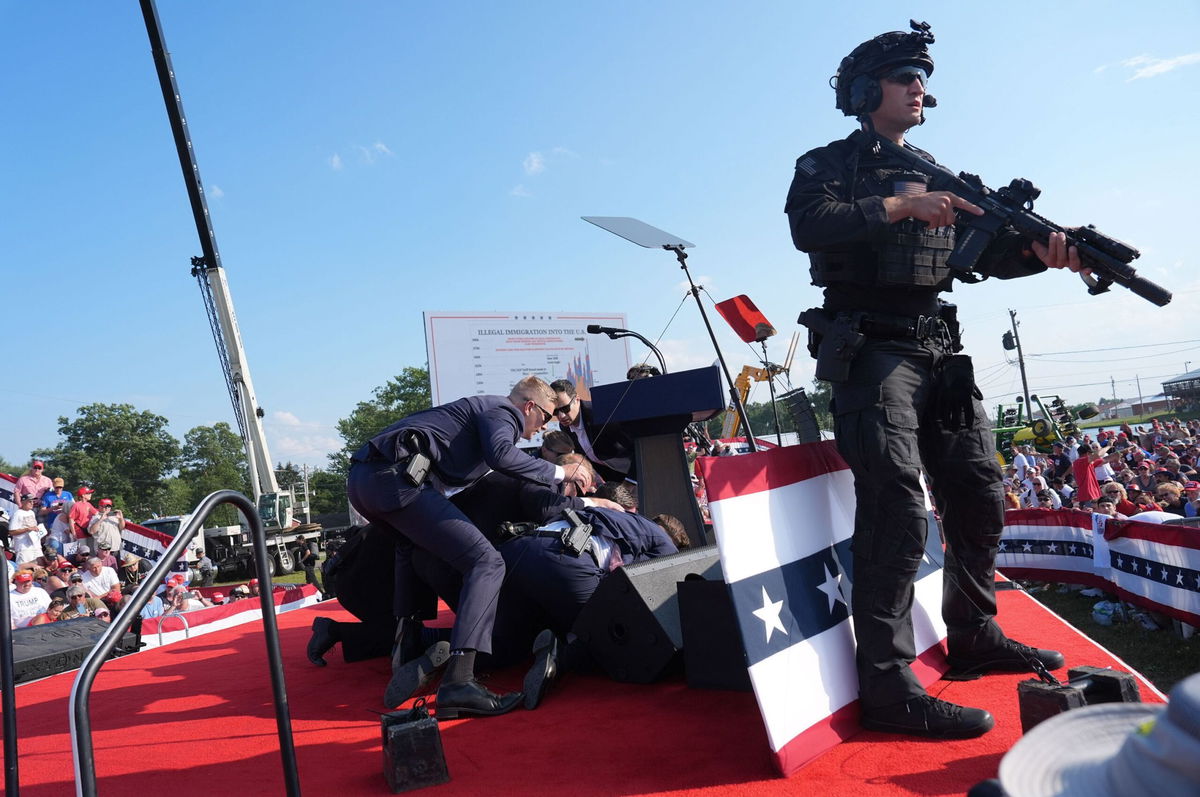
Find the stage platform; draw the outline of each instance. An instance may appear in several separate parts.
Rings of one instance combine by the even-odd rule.
[[[776,778],[759,714],[752,694],[688,689],[682,677],[650,686],[619,684],[592,675],[561,678],[537,711],[442,723],[442,736],[452,782],[423,792],[442,795],[763,795],[813,793],[824,795],[960,795],[979,780],[995,775],[1001,756],[1021,736],[1015,688],[1022,675],[992,675],[974,682],[936,682],[930,692],[946,699],[987,708],[998,718],[995,730],[977,740],[934,742],[863,731],[825,754],[788,779]],[[261,622],[230,628],[108,662],[98,676],[91,701],[99,788],[101,795],[168,794],[172,797],[284,793]],[[385,659],[346,665],[335,648],[325,669],[311,666],[303,655],[313,617],[349,618],[336,603],[328,602],[278,616],[302,790],[309,795],[385,795],[378,714],[390,669]],[[68,696],[75,673],[67,673],[17,687],[21,790],[24,795],[58,797],[75,792],[68,725]],[[1129,667],[1021,592],[1002,591],[999,620],[1008,633],[1031,644],[1063,650],[1069,665]],[[488,679],[493,690],[520,689],[523,671],[514,667]],[[1141,678],[1142,700],[1160,702],[1164,697]]]

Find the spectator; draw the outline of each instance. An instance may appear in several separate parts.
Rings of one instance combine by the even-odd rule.
[[[33,460],[29,469],[17,479],[13,489],[14,496],[28,494],[34,497],[35,502],[40,502],[43,495],[53,487],[51,480],[44,475],[44,463],[39,460]]]
[[[50,574],[49,583],[51,597],[64,596],[69,583],[70,576],[74,570],[73,566],[64,559],[58,565],[55,571]]]
[[[1072,496],[1074,492],[1074,488],[1060,478],[1054,478],[1049,481],[1050,488],[1059,494],[1061,504],[1068,507],[1072,506]]]
[[[140,613],[140,617],[147,618],[159,617],[163,615],[165,610],[162,598],[155,593],[143,608]]]
[[[1142,492],[1152,491],[1157,482],[1153,474],[1153,462],[1148,458],[1143,460],[1138,464],[1136,476],[1133,478]]]
[[[1079,452],[1078,448],[1079,444],[1078,440],[1073,436],[1068,436],[1065,441],[1064,452],[1073,464],[1079,456]]]
[[[73,585],[67,590],[66,597],[67,605],[60,619],[73,619],[83,617],[107,617],[109,613],[106,606],[99,599],[88,594],[87,590],[79,585]]]
[[[256,578],[251,578],[246,586],[247,588],[247,593],[248,597],[257,597],[261,595],[260,591],[259,580]]]
[[[1125,515],[1118,512],[1115,503],[1112,498],[1106,495],[1102,495],[1095,503],[1095,512],[1116,519],[1127,519]]]
[[[1042,489],[1037,494],[1037,508],[1049,510],[1054,510],[1062,505],[1055,506],[1055,499],[1056,497],[1052,491],[1048,489]]]
[[[1021,501],[1019,496],[1016,491],[1016,484],[1010,479],[1003,480],[1005,509],[1021,509]]]
[[[225,601],[225,597],[223,593],[219,592],[214,592],[211,596],[211,601],[213,606],[223,605]]]
[[[19,565],[36,560],[41,549],[40,541],[41,535],[34,510],[35,496],[31,493],[20,494],[19,507],[9,520],[9,532],[10,546],[14,556],[14,564]]]
[[[100,500],[99,508],[89,521],[88,532],[96,549],[103,549],[106,542],[108,551],[120,551],[122,547],[122,540],[121,533],[127,524],[122,512],[114,508],[111,498],[105,498]]]
[[[92,597],[101,598],[107,595],[114,586],[119,588],[120,582],[114,569],[103,565],[102,561],[99,557],[93,556],[87,560],[87,568],[82,577],[83,586]]]
[[[103,541],[98,544],[95,556],[100,559],[103,566],[112,569],[115,573],[119,566],[117,559],[110,549],[108,541]]]
[[[34,584],[34,574],[27,570],[16,573],[13,577],[13,585],[10,591],[9,600],[10,606],[11,628],[15,629],[29,626],[33,618],[46,611],[51,599],[44,589]]]
[[[1116,482],[1112,482],[1103,486],[1102,490],[1103,496],[1113,501],[1115,511],[1121,515],[1128,516],[1136,513],[1137,509],[1136,505],[1129,500],[1127,492],[1124,486]]]
[[[79,540],[85,539],[89,533],[89,527],[92,517],[99,511],[89,502],[94,490],[85,485],[81,485],[76,491],[76,498],[70,510],[71,532],[74,539]]]
[[[92,555],[91,549],[86,545],[80,544],[77,545],[73,554],[69,555],[68,559],[75,568],[81,572],[86,567],[87,561]]]
[[[1184,501],[1180,486],[1172,482],[1158,484],[1154,495],[1162,511],[1181,516],[1185,516]]]
[[[1071,460],[1064,452],[1064,443],[1055,441],[1052,445],[1052,453],[1049,459],[1049,469],[1048,476],[1053,479],[1056,478],[1060,480],[1070,473],[1071,467]]]
[[[1100,495],[1099,485],[1094,468],[1095,464],[1101,460],[1103,452],[1099,444],[1093,444],[1089,446],[1081,445],[1079,449],[1080,457],[1071,465],[1076,486],[1075,502],[1079,508],[1090,508],[1092,504]]]
[[[48,534],[47,540],[53,540],[59,553],[64,553],[68,544],[76,542],[71,530],[70,511],[74,504],[74,500],[68,500],[63,502],[61,511],[54,513],[54,518],[47,527]]]
[[[73,503],[73,495],[64,489],[64,480],[60,477],[52,480],[52,487],[41,496],[41,508],[38,510],[39,518],[45,528],[52,531],[56,520],[69,503]],[[57,549],[61,554],[61,545]]]
[[[152,568],[147,561],[131,552],[125,552],[122,557],[120,572],[121,578],[126,585],[135,587],[140,584],[144,576],[149,573]]]
[[[29,624],[31,626],[54,622],[62,619],[62,615],[66,607],[66,599],[61,597],[51,598],[45,611],[32,619]]]
[[[1184,513],[1185,517],[1197,517],[1200,513],[1200,481],[1189,481],[1184,484],[1184,493],[1186,500],[1184,507]]]

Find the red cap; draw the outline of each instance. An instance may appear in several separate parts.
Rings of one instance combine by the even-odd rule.
[[[94,490],[85,486],[82,486],[77,489],[76,494],[79,495],[89,495],[94,493]]]
[[[1184,490],[1193,490],[1200,489],[1200,482],[1196,481],[1189,481],[1184,484]]]
[[[13,579],[15,583],[27,583],[33,581],[33,575],[28,569],[17,573]]]
[[[40,467],[44,468],[44,462],[39,460],[34,460],[32,463],[32,467]]]
[[[113,501],[109,498],[104,498],[99,501],[99,506],[112,506]]]
[[[211,599],[215,601],[219,600],[223,600],[225,596],[219,592],[215,592],[211,594]]]
[[[257,586],[259,584],[259,580],[257,578],[253,578],[249,580],[249,585]]]

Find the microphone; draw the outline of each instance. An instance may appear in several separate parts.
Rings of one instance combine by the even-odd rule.
[[[923,107],[928,108],[933,108],[937,107],[937,101],[935,97],[931,95],[926,94],[923,99]]]
[[[629,331],[621,328],[609,327],[592,324],[586,327],[587,334],[610,334],[626,332]]]

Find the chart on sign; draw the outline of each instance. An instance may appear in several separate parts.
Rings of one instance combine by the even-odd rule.
[[[610,328],[625,328],[626,322],[624,314],[603,313],[532,311],[424,311],[426,339],[433,403],[439,404],[470,395],[489,394],[506,395],[516,381],[527,375],[536,375],[548,381],[563,378],[574,381],[581,396],[587,399],[590,386],[623,380],[631,363],[627,338],[614,340],[603,334],[588,334],[587,327],[592,324]]]

